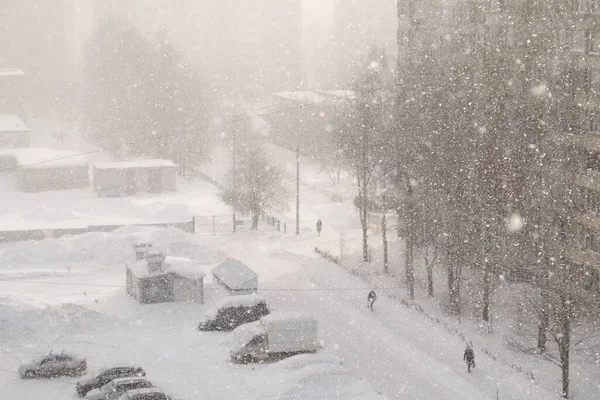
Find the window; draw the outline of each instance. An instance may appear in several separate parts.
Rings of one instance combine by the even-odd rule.
[[[585,32],[581,29],[573,29],[571,32],[571,42],[572,42],[571,46],[572,50],[577,51],[581,51],[582,53],[585,49]]]
[[[591,6],[592,0],[576,0],[574,3],[575,7],[575,11],[579,13],[589,13],[591,10]]]
[[[505,0],[490,0],[490,10],[493,11],[499,12],[504,10],[505,4]]]
[[[591,29],[586,31],[585,30],[586,42],[586,51],[592,53],[600,53],[600,43],[599,38],[598,31],[594,30],[595,29]]]

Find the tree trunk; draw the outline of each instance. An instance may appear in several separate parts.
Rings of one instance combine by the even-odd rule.
[[[409,297],[412,301],[414,298],[414,284],[415,280],[414,273],[413,257],[414,237],[414,228],[412,211],[413,207],[412,189],[411,184],[407,178],[407,190],[406,213],[407,222],[406,223],[407,228],[405,241],[406,245],[405,252],[405,261],[406,275]]]
[[[362,232],[363,254],[363,262],[369,262],[368,245],[368,221],[367,217],[368,213],[367,190],[367,184],[366,175],[364,177],[365,171],[361,171],[364,173],[359,174],[358,180],[359,186],[359,214],[361,222]]]
[[[434,293],[433,272],[433,261],[429,259],[429,247],[428,244],[425,248],[425,260],[427,276],[428,286],[428,296],[430,297],[434,297]]]
[[[448,254],[448,277],[449,299],[449,310],[452,315],[460,315],[460,268],[457,264],[460,262],[456,253],[461,243],[457,243],[456,232],[452,236],[453,240],[450,240]]]
[[[491,281],[491,275],[490,266],[488,260],[484,258],[484,266],[483,289],[483,304],[482,317],[485,322],[489,323],[490,321],[489,313],[490,309],[491,287],[490,289]]]
[[[560,313],[561,317],[561,328],[560,330],[562,335],[559,341],[559,346],[561,362],[562,376],[562,398],[569,398],[570,370],[570,342],[571,328],[570,324],[571,306],[570,295],[563,293],[560,295],[561,307]]]
[[[386,217],[385,212],[384,212],[382,216],[382,223],[381,221],[382,227],[383,249],[383,265],[383,270],[385,274],[389,274],[388,255],[387,229]]]
[[[258,229],[258,225],[260,213],[258,212],[254,212],[253,210],[252,215],[252,230],[256,230]]]
[[[547,289],[543,289],[541,295],[540,319],[540,323],[538,329],[538,341],[537,345],[539,353],[544,353],[547,348],[547,331],[549,324],[549,316],[550,318],[549,309],[548,294]]]

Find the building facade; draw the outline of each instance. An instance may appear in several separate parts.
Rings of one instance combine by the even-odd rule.
[[[467,171],[461,179],[468,183],[461,190],[462,201],[470,200],[475,206],[452,211],[468,230],[480,236],[482,231],[490,230],[497,263],[513,270],[535,269],[539,252],[536,241],[543,235],[563,237],[564,248],[553,252],[564,261],[581,287],[598,291],[600,287],[600,186],[596,183],[600,177],[600,110],[600,0],[526,2],[511,0],[456,0],[440,3],[432,0],[398,0],[398,70],[413,68],[428,57],[439,58],[454,67],[444,78],[465,89],[456,93],[467,96],[472,107],[467,113],[472,132],[462,170]],[[518,233],[508,233],[501,215],[522,217],[527,223]],[[486,237],[479,236],[477,242],[486,242]],[[480,159],[483,150],[488,158]],[[485,221],[484,215],[494,216]]]

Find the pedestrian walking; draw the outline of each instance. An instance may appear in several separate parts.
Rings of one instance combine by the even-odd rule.
[[[372,311],[373,311],[373,307],[374,303],[375,302],[377,297],[375,292],[374,289],[370,291],[368,295],[368,309]]]
[[[316,227],[318,234],[319,237],[322,229],[322,221],[319,219],[316,224]]]
[[[463,359],[466,361],[469,374],[471,372],[471,368],[475,368],[475,355],[473,350],[471,346],[469,345],[468,344],[467,348],[464,353]]]

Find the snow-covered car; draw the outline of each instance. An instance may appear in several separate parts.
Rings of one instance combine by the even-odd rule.
[[[241,325],[259,320],[262,317],[268,315],[270,311],[264,298],[257,295],[240,295],[227,297],[217,302],[214,307],[208,310],[200,322],[198,328],[201,331],[230,331]]]
[[[98,389],[94,389],[88,392],[85,397],[90,400],[116,400],[125,392],[136,389],[151,388],[155,386],[150,381],[142,377],[129,377],[125,378],[117,378]]]
[[[233,331],[230,354],[232,361],[238,363],[263,362],[272,359],[281,359],[295,354],[316,352],[319,348],[318,337],[318,321],[308,313],[292,312],[279,312],[263,317],[257,321],[240,326]]]
[[[91,390],[100,388],[113,380],[118,378],[135,377],[142,377],[146,375],[144,369],[138,366],[130,365],[118,365],[102,370],[101,372],[89,379],[78,381],[76,387],[77,392],[80,396],[84,396]]]
[[[147,388],[143,389],[130,390],[126,392],[119,397],[118,400],[171,400],[163,391],[157,388]]]
[[[35,360],[28,364],[22,365],[19,369],[19,373],[22,378],[51,377],[55,377],[65,375],[69,375],[73,376],[83,374],[87,368],[87,363],[85,358],[80,358],[68,353],[61,353],[59,354],[50,354]]]

